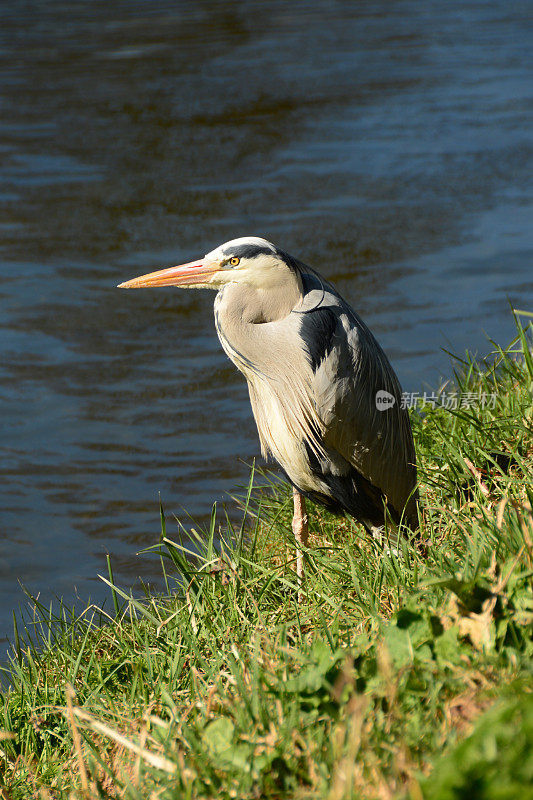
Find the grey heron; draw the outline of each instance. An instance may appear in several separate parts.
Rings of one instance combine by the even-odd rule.
[[[385,354],[367,326],[335,288],[317,272],[262,238],[245,237],[225,242],[200,260],[150,273],[118,285],[122,288],[162,287],[205,288],[217,290],[214,305],[215,325],[222,347],[246,379],[263,455],[275,458],[293,487],[294,511],[292,527],[297,544],[297,574],[300,582],[303,574],[302,545],[307,546],[309,532],[304,498],[311,498],[335,512],[350,514],[374,535],[385,527],[387,516],[397,527],[401,522],[415,531],[418,525],[415,451],[408,412],[401,404],[401,386]]]

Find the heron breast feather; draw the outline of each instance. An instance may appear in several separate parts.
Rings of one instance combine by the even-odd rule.
[[[256,376],[247,376],[251,403],[260,439],[262,452],[265,457],[272,455],[281,466],[294,484],[304,491],[324,491],[325,486],[311,470],[309,455],[309,446],[305,446],[310,437],[305,432],[305,412],[299,414],[284,404],[277,392],[265,381],[257,380]]]

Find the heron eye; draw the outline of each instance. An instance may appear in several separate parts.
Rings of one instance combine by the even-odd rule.
[[[229,261],[230,265],[233,266],[237,266],[240,262],[240,258],[236,257],[231,257]]]

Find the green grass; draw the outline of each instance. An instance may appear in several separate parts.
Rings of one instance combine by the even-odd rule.
[[[175,798],[403,798],[441,800],[476,798],[495,800],[533,797],[533,587],[533,366],[528,333],[518,326],[518,337],[506,351],[496,348],[490,361],[458,360],[454,386],[460,392],[497,396],[494,403],[450,410],[428,407],[411,415],[418,454],[421,497],[421,542],[403,542],[400,554],[385,554],[352,520],[335,518],[316,506],[310,509],[312,536],[306,556],[306,581],[300,601],[295,576],[295,548],[290,526],[291,504],[287,490],[256,474],[243,502],[243,524],[239,531],[213,513],[211,526],[191,545],[174,519],[161,514],[161,539],[144,557],[160,559],[168,590],[164,596],[133,600],[108,577],[114,610],[110,617],[93,608],[78,616],[63,608],[53,611],[33,602],[24,631],[16,629],[0,712],[0,795],[11,800],[30,797]]]

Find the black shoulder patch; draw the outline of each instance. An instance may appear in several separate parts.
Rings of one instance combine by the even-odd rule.
[[[337,314],[330,308],[318,308],[309,313],[301,315],[299,332],[312,369],[316,371],[320,364],[331,351],[333,344],[333,338],[338,322]]]
[[[263,255],[277,255],[270,247],[253,244],[241,244],[229,248],[223,253],[230,257],[234,257],[250,259]]]

